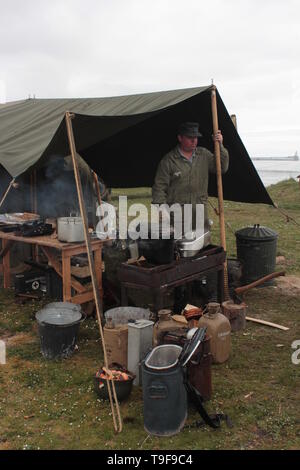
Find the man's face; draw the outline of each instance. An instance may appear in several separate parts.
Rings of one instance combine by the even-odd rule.
[[[198,137],[193,137],[179,134],[178,137],[179,144],[183,151],[187,152],[191,152],[195,150],[197,146],[198,141]]]

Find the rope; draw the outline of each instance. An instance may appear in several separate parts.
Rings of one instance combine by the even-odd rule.
[[[274,208],[285,218],[286,222],[287,223],[291,222],[295,224],[296,226],[300,227],[300,223],[299,223],[291,216],[286,212],[284,210],[280,209],[276,203],[274,203]],[[219,215],[218,209],[214,207],[212,203],[208,200],[208,202],[211,207],[214,211],[217,216]],[[229,222],[225,222],[227,226],[234,235],[235,235],[235,233],[231,226]]]
[[[300,227],[300,224],[292,217],[287,213],[281,209],[279,209],[278,205],[274,203],[274,206],[278,211],[280,213],[285,217],[287,223],[291,222]]]
[[[212,203],[208,200],[208,202],[211,207],[214,211],[217,216],[219,216],[219,212],[217,208],[214,207]],[[235,234],[235,233],[230,224],[230,223],[225,221],[226,226],[228,227],[233,234],[234,236]]]

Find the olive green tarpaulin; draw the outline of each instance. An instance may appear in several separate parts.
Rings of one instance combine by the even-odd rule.
[[[111,187],[152,187],[157,166],[163,155],[176,145],[176,137],[178,125],[185,120],[199,122],[203,137],[198,143],[212,150],[211,86],[196,88],[108,98],[52,99],[29,99],[0,106],[0,164],[13,177],[17,177],[36,165],[44,165],[51,156],[65,156],[70,153],[64,117],[66,111],[74,112],[73,126],[77,151],[97,174]],[[225,199],[234,201],[273,204],[271,198],[263,185],[220,97],[217,92],[219,125],[224,137],[224,144],[230,152],[230,163],[229,170],[223,178]],[[210,177],[209,192],[210,196],[217,196],[216,178]]]

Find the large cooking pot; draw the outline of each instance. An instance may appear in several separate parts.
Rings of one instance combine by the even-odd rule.
[[[84,230],[82,218],[74,216],[68,217],[61,217],[57,219],[57,230],[58,240],[65,242],[80,242],[84,241]]]
[[[196,255],[199,251],[207,246],[211,243],[211,232],[208,230],[199,236],[196,236],[196,234],[191,234],[194,235],[191,239],[187,238],[183,238],[176,241],[176,245],[181,257],[191,257]]]
[[[164,229],[161,225],[152,224],[149,230],[148,234],[148,238],[145,239],[141,238],[137,240],[139,256],[144,256],[148,262],[159,265],[162,264],[168,264],[174,261],[175,257],[175,248],[174,231],[173,227],[170,227],[169,231]]]

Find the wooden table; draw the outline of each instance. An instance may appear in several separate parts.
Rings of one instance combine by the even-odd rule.
[[[19,242],[40,246],[47,259],[49,264],[58,274],[62,278],[63,288],[63,301],[67,301],[80,304],[88,302],[94,299],[93,291],[91,287],[87,288],[71,275],[71,257],[81,254],[86,253],[86,247],[85,243],[67,243],[61,242],[57,239],[50,236],[25,237],[11,233],[0,231],[0,239],[2,239],[2,249],[0,252],[0,262],[2,260],[2,266],[4,282],[4,288],[8,288],[11,286],[10,263],[10,249],[14,243]],[[102,282],[102,247],[105,240],[92,239],[91,244],[92,250],[94,257],[95,268],[97,283],[99,287],[101,299],[103,297]],[[72,289],[77,293],[72,296]],[[59,253],[61,253],[61,262],[59,259]]]

